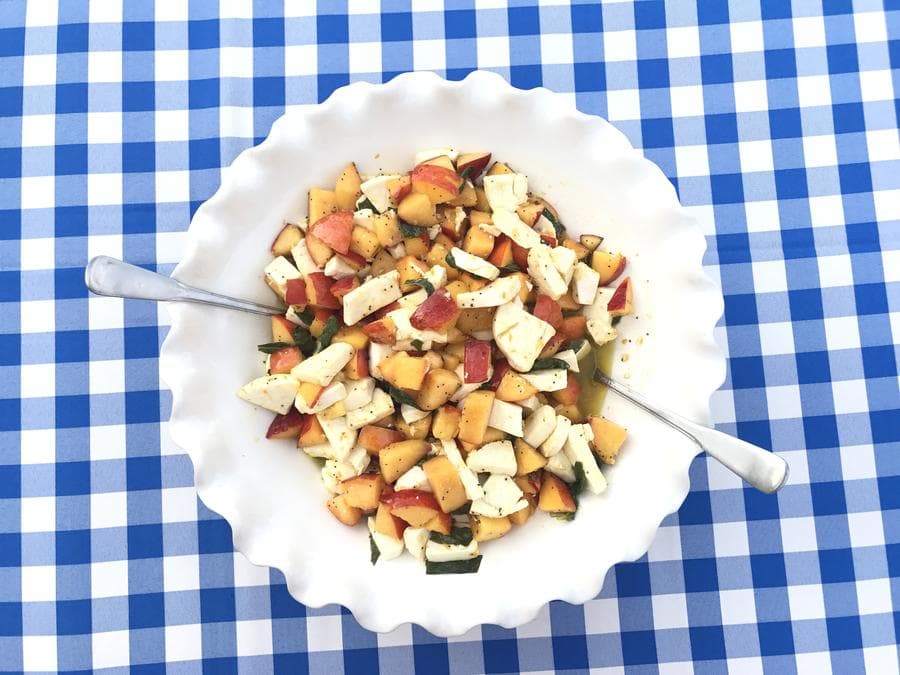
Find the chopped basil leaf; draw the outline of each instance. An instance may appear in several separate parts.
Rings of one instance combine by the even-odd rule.
[[[456,269],[460,269],[456,263],[451,250],[445,257],[447,264]]]
[[[408,405],[419,409],[418,405],[414,399],[402,390],[386,382],[384,384],[385,390],[396,403]]]
[[[501,272],[508,272],[512,273],[521,271],[521,268],[515,263],[510,263],[499,268]]]
[[[542,215],[550,221],[553,226],[557,236],[557,240],[560,241],[565,237],[566,231],[563,225],[549,209],[545,207],[542,212]]]
[[[533,364],[532,372],[535,371],[553,369],[569,369],[569,365],[565,360],[550,357],[550,358],[539,359]]]
[[[467,527],[454,527],[449,535],[445,535],[438,532],[431,531],[430,540],[439,543],[449,545],[457,545],[466,546],[472,541],[473,533],[471,529]]]
[[[413,348],[417,351],[422,351],[423,346],[423,342],[419,339],[415,339],[410,341]]]
[[[426,231],[426,228],[420,227],[407,223],[404,221],[400,220],[399,225],[402,237],[405,238],[411,238],[418,237]]]
[[[451,515],[467,515],[470,511],[471,506],[471,502],[466,502],[466,504],[451,512]]]
[[[586,483],[586,478],[582,462],[576,462],[572,467],[576,477],[574,482],[569,484],[569,489],[577,507],[579,494],[585,489]]]
[[[315,352],[316,346],[316,339],[311,335],[307,329],[301,326],[297,326],[294,330],[292,334],[296,344],[304,356],[310,356]]]
[[[435,291],[433,284],[426,278],[418,278],[405,281],[405,285],[409,285],[418,286],[422,288],[426,291],[428,295],[432,295]]]
[[[371,533],[369,533],[370,550],[371,560],[371,564],[375,565],[378,560],[380,556],[380,551],[375,542],[373,537]]]
[[[622,316],[618,315],[614,316],[611,320],[611,325],[614,326],[618,325],[622,318]]]
[[[465,182],[469,177],[469,175],[474,165],[470,164],[464,168],[462,172],[459,173],[459,177]]]
[[[339,327],[337,318],[334,316],[329,317],[324,326],[321,334],[319,338],[319,351],[323,350],[331,344],[333,338],[337,332]]]
[[[573,350],[577,355],[587,341],[583,338],[571,341],[569,345],[569,349]]]
[[[457,574],[474,573],[478,571],[483,556],[479,556],[465,560],[438,562],[426,561],[426,574]]]
[[[566,521],[570,521],[574,520],[575,516],[575,512],[552,512],[548,514],[554,518],[560,520]]]
[[[304,325],[308,327],[314,319],[314,314],[309,308],[304,310],[296,313],[298,318],[302,321]]]
[[[277,352],[283,349],[293,346],[289,343],[283,342],[273,342],[258,345],[258,351],[267,354],[272,354]]]
[[[369,209],[376,213],[379,212],[368,198],[369,197],[363,197],[363,199],[357,202],[356,206],[357,212],[365,209]]]

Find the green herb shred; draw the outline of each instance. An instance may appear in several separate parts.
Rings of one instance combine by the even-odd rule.
[[[550,357],[536,360],[531,371],[531,372],[543,370],[556,369],[569,369],[569,363],[561,359]]]
[[[462,172],[459,173],[459,177],[464,181],[468,180],[470,174],[472,169],[473,168],[471,164],[464,168]]]
[[[557,240],[561,240],[565,237],[566,233],[565,227],[562,224],[550,210],[545,207],[542,212],[542,215],[550,221],[553,226],[557,236]]]
[[[575,516],[575,512],[553,512],[548,515],[558,520],[566,521],[570,521],[574,520]]]
[[[422,351],[423,346],[424,346],[422,341],[418,339],[415,339],[411,340],[411,345],[414,349],[416,351]]]
[[[460,269],[456,263],[451,250],[445,257],[447,264],[456,269]]]
[[[519,265],[513,262],[503,266],[499,268],[501,272],[506,272],[513,273],[521,271]]]
[[[371,560],[371,564],[375,565],[378,560],[380,556],[380,551],[375,542],[372,534],[370,532],[369,536]]]
[[[428,279],[424,278],[419,278],[415,279],[412,279],[405,282],[406,285],[418,286],[425,290],[428,295],[432,295],[435,291],[433,284]]]
[[[402,390],[388,383],[384,382],[382,383],[385,389],[385,390],[396,403],[408,405],[419,409],[415,399]]]
[[[324,326],[321,334],[319,338],[319,351],[323,350],[331,344],[333,338],[338,331],[339,325],[336,316],[329,317]]]
[[[427,228],[416,226],[400,220],[399,225],[402,237],[405,238],[413,238],[418,237],[425,232]]]
[[[305,309],[297,313],[296,312],[297,316],[306,327],[309,327],[313,321],[315,317],[313,312],[309,309]]]
[[[473,534],[471,529],[467,527],[454,527],[449,535],[445,535],[438,532],[431,531],[430,540],[439,543],[449,545],[460,545],[465,546],[472,542]]]
[[[456,574],[477,573],[483,556],[479,556],[465,560],[438,562],[426,561],[426,574]]]
[[[258,345],[258,351],[267,354],[272,354],[277,352],[283,349],[293,346],[292,344],[284,342],[273,342]]]
[[[364,197],[361,202],[358,202],[356,206],[358,212],[365,209],[369,209],[376,213],[379,213],[368,197]]]
[[[307,329],[301,326],[297,326],[294,330],[292,334],[296,344],[305,357],[311,356],[315,351],[317,344],[316,340]]]

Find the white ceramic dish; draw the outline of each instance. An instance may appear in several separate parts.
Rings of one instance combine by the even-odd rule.
[[[570,233],[602,232],[610,247],[627,253],[638,314],[621,322],[619,354],[628,353],[628,361],[616,360],[613,373],[662,405],[701,422],[708,421],[708,399],[724,378],[724,361],[713,340],[713,328],[722,311],[722,296],[701,269],[705,240],[696,222],[681,208],[670,181],[606,121],[577,112],[562,97],[543,89],[517,91],[496,75],[478,71],[460,82],[447,82],[430,73],[403,74],[384,85],[357,83],[337,91],[324,104],[291,112],[275,122],[265,142],[241,154],[228,169],[218,192],[195,213],[184,256],[173,275],[186,283],[265,302],[273,300],[261,277],[270,242],[288,215],[305,212],[306,189],[331,183],[347,160],[356,160],[364,174],[409,167],[416,149],[449,144],[468,151],[487,150],[529,176],[530,188],[556,205]],[[348,607],[364,627],[381,632],[411,621],[440,636],[459,634],[482,622],[512,627],[528,621],[551,599],[582,603],[596,596],[611,565],[644,555],[661,520],[679,507],[689,490],[688,466],[698,450],[681,436],[610,395],[603,412],[628,427],[631,435],[618,464],[606,470],[610,489],[600,497],[585,496],[576,520],[566,524],[540,514],[503,539],[485,544],[479,574],[426,576],[421,564],[408,556],[371,566],[365,527],[344,528],[327,511],[317,466],[288,442],[263,439],[272,415],[237,399],[237,387],[261,373],[262,354],[255,358],[255,345],[270,340],[268,320],[207,307],[170,305],[172,326],[161,352],[161,374],[173,393],[171,437],[193,459],[197,491],[207,506],[224,516],[233,528],[235,546],[253,562],[283,570],[291,595],[311,607],[336,602]]]

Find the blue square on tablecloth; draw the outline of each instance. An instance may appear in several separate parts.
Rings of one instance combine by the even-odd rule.
[[[685,584],[685,590],[690,593],[696,592],[715,591],[719,591],[716,558],[698,558],[696,559],[687,559],[683,561],[684,576]]]
[[[158,627],[165,625],[164,593],[131,593],[128,597],[129,628],[134,629]]]
[[[230,553],[234,548],[231,529],[227,522],[222,518],[212,519],[198,521],[197,528],[199,552],[202,554],[217,553]]]
[[[254,46],[263,47],[279,47],[285,45],[284,28],[284,19],[281,17],[257,17],[252,20],[252,28],[253,42]]]
[[[472,38],[477,36],[476,19],[476,11],[469,9],[449,9],[444,11],[444,26],[446,38],[451,39]]]
[[[412,14],[408,12],[385,12],[381,14],[381,38],[383,42],[406,42],[413,40]]]
[[[844,489],[843,482],[839,481],[829,481],[831,482],[811,483],[810,490],[813,508],[816,515],[827,515],[842,514],[847,512],[847,507]]]
[[[56,563],[60,565],[89,563],[91,559],[91,530],[73,530],[71,531],[57,531],[55,535]]]
[[[20,27],[0,28],[0,57],[11,57],[20,56],[24,51],[25,29]]]
[[[202,20],[188,20],[188,43],[190,49],[207,49],[219,47],[219,19],[204,19]]]
[[[348,42],[349,36],[349,27],[347,15],[320,14],[316,17],[317,31],[317,42],[320,44],[343,44]]]
[[[571,17],[571,27],[573,33],[579,33],[600,32],[603,28],[603,12],[601,4],[597,3],[591,3],[587,4],[573,4],[570,9]]]
[[[770,134],[772,139],[800,138],[803,134],[801,112],[799,108],[785,108],[783,109],[773,109],[768,111]]]
[[[17,464],[4,464],[0,466],[0,498],[9,499],[17,498],[21,496],[21,467]]]
[[[655,633],[652,631],[623,631],[621,634],[621,641],[623,662],[625,666],[648,664],[656,663],[657,657]]]
[[[151,21],[127,21],[122,24],[122,50],[127,52],[130,51],[150,51],[154,49],[155,43],[155,23]]]
[[[62,83],[56,85],[55,110],[56,114],[73,113],[84,113],[88,111],[88,88],[86,84],[80,83]]]
[[[758,588],[782,587],[787,585],[784,557],[781,553],[774,553],[772,554],[750,554],[750,561],[754,586]]]
[[[833,650],[838,650],[859,649],[863,647],[860,625],[860,620],[858,616],[848,616],[844,617],[826,617],[829,647]]]
[[[163,556],[163,531],[162,524],[155,524],[132,525],[127,526],[127,532],[128,554],[130,559],[157,558]]]
[[[72,635],[89,634],[92,628],[91,609],[91,600],[56,600],[56,627],[58,635]]]
[[[7,636],[16,636],[21,637],[22,633],[22,604],[18,602],[0,602],[0,635]]]
[[[847,548],[843,549],[826,549],[818,551],[821,579],[823,583],[830,583],[853,582],[855,579],[852,553],[852,549]]]
[[[90,27],[85,23],[59,24],[57,31],[56,52],[60,54],[69,53],[84,52],[88,51],[89,33],[88,28]]]
[[[524,35],[534,35],[540,33],[540,26],[539,11],[538,7],[510,7],[507,11],[509,36]]]
[[[867,379],[871,379],[883,377],[896,377],[897,373],[897,367],[894,347],[891,345],[881,345],[883,346],[862,347],[862,354],[864,374]]]
[[[776,622],[760,622],[757,626],[759,638],[761,654],[767,656],[790,654],[794,653],[794,644],[792,632],[792,627],[790,621],[780,621]]]
[[[689,632],[692,658],[697,661],[719,660],[726,658],[726,652],[723,627],[719,626],[700,626],[696,627],[690,627]]]

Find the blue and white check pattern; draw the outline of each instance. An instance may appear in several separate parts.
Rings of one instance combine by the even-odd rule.
[[[897,365],[900,330],[900,146],[897,125],[900,60],[900,4],[895,0],[798,0],[586,3],[461,0],[440,11],[424,0],[215,3],[9,0],[0,5],[0,671],[51,671],[133,667],[144,672],[321,672],[477,672],[574,670],[604,672],[897,672],[900,590],[900,402]],[[190,215],[218,187],[224,166],[261,139],[285,108],[318,103],[341,85],[361,79],[378,82],[415,68],[458,79],[477,67],[496,70],[518,87],[546,86],[569,97],[583,111],[608,117],[664,169],[708,234],[708,270],[721,279],[727,310],[718,334],[730,373],[712,408],[719,427],[782,453],[792,465],[791,483],[776,497],[762,497],[704,458],[692,466],[692,491],[678,514],[667,519],[647,557],[612,570],[600,597],[579,608],[556,602],[517,631],[487,626],[447,641],[407,625],[385,636],[367,632],[339,607],[310,610],[290,599],[280,573],[254,568],[233,550],[229,526],[195,499],[190,461],[167,440],[170,395],[159,383],[157,357],[166,321],[154,304],[89,297],[81,280],[87,258],[104,252],[167,273],[178,260]]]

